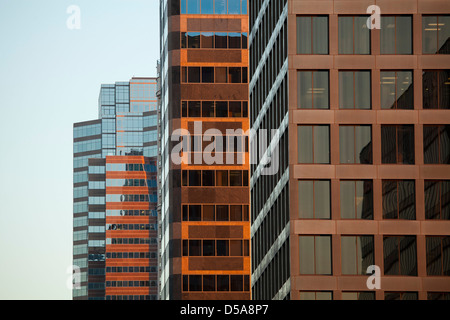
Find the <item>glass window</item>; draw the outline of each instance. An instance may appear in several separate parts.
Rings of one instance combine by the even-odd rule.
[[[241,39],[241,33],[228,33],[228,42],[229,40],[228,48],[233,49],[240,49],[242,40]]]
[[[381,125],[382,163],[385,164],[414,164],[415,160],[414,149],[414,125]]]
[[[240,205],[230,205],[230,221],[242,221],[242,206]]]
[[[188,67],[188,82],[191,83],[200,83],[200,67]]]
[[[328,16],[298,16],[297,19],[297,54],[328,54]]]
[[[414,92],[412,71],[381,71],[380,75],[381,79],[381,109],[414,109]]]
[[[339,16],[338,21],[338,32],[339,54],[370,54],[370,31],[367,27],[367,20],[370,16]]]
[[[386,236],[383,238],[384,262],[384,275],[390,275],[417,276],[417,259],[416,236]]]
[[[366,275],[366,271],[369,266],[374,264],[374,236],[341,236],[341,258],[342,274],[347,275]]]
[[[242,74],[242,69],[239,67],[229,67],[228,70],[229,79],[228,83],[241,83],[242,81],[241,72]]]
[[[241,12],[241,0],[228,0],[228,14],[240,14]]]
[[[205,186],[214,186],[215,184],[214,173],[216,172],[213,170],[203,170],[202,173],[202,178],[203,180],[202,185]]]
[[[330,180],[316,180],[314,181],[299,181],[298,185],[299,219],[331,219],[331,203]]]
[[[229,209],[228,205],[217,205],[216,208],[216,221],[229,221]]]
[[[202,32],[200,38],[201,36],[201,48],[214,48],[214,33],[210,32]],[[202,3],[203,5],[203,2]]]
[[[217,275],[217,291],[229,291],[229,275]],[[217,1],[219,0],[215,0]]]
[[[203,291],[215,291],[216,289],[216,279],[215,275],[203,275]]]
[[[215,256],[215,240],[203,240],[203,256]]]
[[[215,70],[215,83],[227,83],[227,67],[216,67]]]
[[[204,14],[214,14],[214,0],[201,0],[201,13]]]
[[[418,293],[416,292],[385,292],[385,300],[418,300]]]
[[[215,48],[219,48],[225,49],[227,48],[228,36],[226,32],[225,33],[221,32],[217,32],[216,34],[215,32]]]
[[[438,276],[450,276],[450,237],[448,236],[439,237],[433,236],[426,236],[426,247],[427,275]]]
[[[218,240],[216,241],[217,249],[217,256],[229,256],[229,241],[227,240]]]
[[[200,117],[200,101],[189,101],[188,104],[188,113],[189,117]]]
[[[372,154],[371,131],[371,126],[367,125],[353,126],[344,125],[339,127],[339,137],[340,159],[340,164],[372,164]]]
[[[189,256],[201,256],[201,240],[189,240]]]
[[[412,54],[412,17],[406,15],[404,16],[381,16],[380,45],[381,54]]]
[[[189,186],[201,186],[201,171],[199,170],[190,170],[188,171],[189,175]]]
[[[214,83],[214,67],[202,67],[202,83]]]
[[[187,0],[187,13],[190,14],[199,14],[201,13],[200,8],[200,0]]]
[[[217,101],[216,104],[216,117],[228,117],[228,103],[225,101]]]
[[[423,54],[450,54],[450,15],[440,15],[438,16],[422,16],[422,50]]]
[[[202,276],[200,275],[189,275],[189,291],[201,291],[202,289]]]
[[[186,34],[188,42],[188,48],[200,48],[200,33],[198,32],[188,32]]]
[[[238,170],[231,170],[230,173],[230,186],[242,186],[243,184],[243,178],[242,171]]]
[[[339,105],[341,109],[371,109],[371,71],[339,71]]]
[[[214,106],[214,102],[212,101],[203,101],[202,104],[202,117],[214,117],[215,113],[214,110],[215,110]]]
[[[215,221],[215,206],[213,205],[204,205],[203,208],[203,221]]]
[[[329,109],[329,71],[298,71],[298,108],[307,109]]]
[[[351,181],[340,181],[340,210],[342,219],[362,219],[373,220],[373,182],[370,180],[353,180]]]
[[[450,70],[424,70],[423,75],[423,109],[450,109]]]
[[[367,292],[362,291],[360,292],[342,292],[342,300],[375,300],[375,292],[371,292],[367,291]]]
[[[424,159],[424,164],[450,164],[450,125],[423,125],[423,137]]]
[[[331,291],[301,291],[300,294],[300,300],[332,300],[333,295]]]
[[[298,125],[298,163],[305,163],[330,164],[329,126],[325,125],[312,126],[308,125]]]
[[[201,221],[201,205],[189,205],[189,221]]]
[[[415,184],[414,180],[382,180],[382,193],[383,215],[383,219],[396,219],[415,220]]]
[[[427,300],[450,300],[450,292],[428,292],[427,295]]]
[[[332,273],[331,239],[331,236],[299,236],[299,242],[300,274],[314,274],[331,275]]]
[[[450,180],[432,181],[434,180],[425,180],[424,188],[425,190],[425,213],[426,219],[435,219],[450,220]]]

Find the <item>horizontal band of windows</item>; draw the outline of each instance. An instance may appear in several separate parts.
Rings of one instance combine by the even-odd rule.
[[[181,106],[181,111],[182,117],[201,117],[208,118],[213,117],[220,118],[237,117],[241,117],[248,118],[248,101],[182,101]]]
[[[227,256],[234,257],[245,256],[249,256],[249,240],[193,240],[183,240],[183,256],[209,256],[207,257],[216,256]]]
[[[106,216],[151,216],[156,217],[157,215],[157,210],[106,210]]]
[[[243,14],[247,14],[247,0],[188,0],[180,0],[180,10],[181,14]]]
[[[147,179],[149,180],[143,179],[107,179],[106,182],[106,186],[109,187],[140,187],[138,186],[145,187],[156,187],[157,183],[156,179]]]
[[[106,295],[105,299],[108,300],[151,300],[157,300],[157,295]]]
[[[187,275],[183,275],[183,291],[187,292],[188,291],[205,291],[209,292],[214,291],[250,291],[249,282],[249,275]]]
[[[155,164],[134,164],[114,163],[107,163],[106,165],[106,169],[108,172],[113,171],[140,171],[153,172],[157,172],[157,168]]]
[[[153,287],[157,286],[157,282],[155,281],[106,281],[106,287]]]
[[[237,84],[242,83],[248,83],[248,67],[181,67],[181,83],[220,83],[222,84],[231,83]]]
[[[182,170],[182,186],[198,186],[208,187],[221,186],[240,187],[249,185],[249,179],[247,170]]]
[[[113,244],[111,245],[120,244],[157,244],[157,239],[155,238],[107,238],[106,240],[106,244],[108,245]]]
[[[107,252],[106,254],[106,258],[109,259],[148,259],[152,258],[153,259],[157,258],[157,256],[155,252]]]
[[[106,201],[109,202],[157,202],[157,195],[155,194],[128,194],[124,195],[118,194],[107,194],[106,197]]]
[[[115,266],[111,267],[106,267],[106,272],[109,273],[148,273],[153,272],[151,273],[157,272],[157,267],[155,266]]]
[[[157,228],[157,224],[106,224],[106,230],[156,230]]]
[[[224,32],[181,32],[181,49],[186,49],[247,49],[248,45],[248,33]]]
[[[182,205],[182,215],[183,221],[249,221],[249,205]]]

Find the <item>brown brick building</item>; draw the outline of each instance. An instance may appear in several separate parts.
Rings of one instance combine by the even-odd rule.
[[[274,142],[280,146],[280,170],[274,175],[261,175],[262,165],[256,164],[251,167],[252,296],[256,299],[449,299],[450,288],[450,60],[448,42],[450,31],[450,2],[443,0],[355,1],[257,0],[249,4],[250,24],[250,119],[252,129],[278,129],[280,134]],[[367,268],[371,265],[379,266],[381,275],[381,288],[376,290],[367,288]],[[368,25],[367,7],[378,5],[381,16]]]

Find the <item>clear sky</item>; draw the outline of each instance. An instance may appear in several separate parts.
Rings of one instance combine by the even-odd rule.
[[[0,0],[0,150],[0,299],[71,299],[71,291],[67,288],[68,268],[72,263],[72,175],[73,157],[72,130],[74,122],[96,119],[98,96],[101,84],[128,80],[134,76],[156,76],[156,63],[159,58],[159,0]],[[66,12],[69,5],[78,5],[81,15],[81,30],[70,30],[65,23],[71,15]]]

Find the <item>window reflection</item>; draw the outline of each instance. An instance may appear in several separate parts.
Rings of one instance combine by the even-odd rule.
[[[422,52],[425,54],[450,54],[450,15],[440,15],[436,16],[422,16]]]

